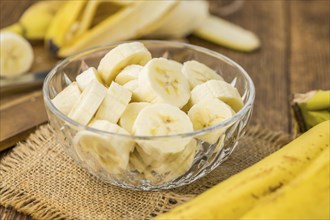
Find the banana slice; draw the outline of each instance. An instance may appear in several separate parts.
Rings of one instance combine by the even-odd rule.
[[[141,98],[144,101],[154,103],[165,103],[170,104],[176,106],[180,108],[184,106],[188,101],[190,97],[190,92],[189,83],[181,71],[183,65],[175,61],[162,58],[154,58],[147,63],[143,68],[138,79],[139,81],[139,90],[141,93]]]
[[[99,64],[98,69],[103,80],[107,86],[112,82],[122,69],[129,65],[134,64],[143,65],[147,63],[151,58],[151,54],[143,44],[139,42],[133,42],[129,43],[125,43],[121,44],[114,48],[104,56],[101,60]]]
[[[69,85],[58,94],[52,99],[52,103],[54,104],[56,108],[60,110],[63,114],[68,115],[71,110],[75,105],[79,99],[81,94],[80,90],[77,83],[75,82],[73,82]]]
[[[180,134],[189,132],[193,131],[193,127],[191,122],[188,116],[182,111],[178,108],[174,106],[167,104],[153,104],[142,109],[138,115],[134,123],[132,130],[134,135],[141,136],[160,136],[165,135]],[[168,154],[173,153],[181,152],[187,144],[191,141],[192,137],[179,137],[174,138],[174,137],[165,139],[151,140],[141,140],[137,141],[138,143],[145,153],[152,155],[153,158],[161,157]]]
[[[70,118],[84,125],[87,125],[88,123],[92,118],[101,104],[107,93],[107,89],[101,84],[97,81],[95,80],[94,79],[82,93],[79,99],[72,109],[68,115]]]
[[[207,99],[200,102],[192,106],[188,113],[188,115],[193,124],[194,130],[201,130],[215,125],[220,123],[220,122],[233,116],[234,112],[232,111],[231,107],[226,104],[220,100],[216,98],[210,98],[212,99]],[[205,134],[199,136],[198,138],[211,144],[214,144],[220,137],[224,133],[225,129],[216,129]]]
[[[132,93],[128,90],[118,84],[114,82],[112,82],[107,92],[107,94],[101,105],[96,113],[95,118],[96,119],[108,120],[109,121],[113,123],[117,123],[119,119],[125,110],[127,106],[131,99]]]
[[[144,102],[144,99],[142,98],[143,96],[143,92],[142,94],[140,87],[139,89],[139,84],[138,79],[134,79],[136,80],[132,80],[123,85],[123,87],[131,91],[132,93],[132,100],[130,101],[135,102]]]
[[[182,152],[179,153],[170,157],[165,161],[160,162],[156,160],[150,165],[149,172],[145,172],[147,178],[150,177],[150,171],[162,176],[162,181],[169,181],[177,178],[184,174],[185,172],[189,170],[191,166],[197,150],[197,141],[193,138],[190,143],[187,144]]]
[[[224,81],[220,80],[210,80],[202,84],[196,86],[191,92],[191,101],[193,105],[199,103],[200,101],[212,98],[217,98],[224,102],[234,109],[237,113],[244,105],[243,101],[237,89],[230,84]]]
[[[141,110],[146,107],[152,104],[145,102],[134,102],[128,104],[125,110],[121,116],[119,121],[119,125],[128,131],[128,132],[132,133],[132,128],[136,118]]]
[[[76,80],[81,91],[82,91],[92,82],[90,81],[96,80],[102,83],[101,78],[99,77],[97,72],[95,68],[93,67],[91,67],[89,68],[81,73],[82,74],[77,75]]]
[[[204,64],[199,62],[195,60],[191,60],[184,63],[183,66],[182,71],[188,80],[190,85],[190,89],[192,89],[196,86],[198,85],[206,82],[213,79],[216,80],[223,80],[223,78],[213,70]]]
[[[241,27],[230,22],[215,16],[210,15],[205,19],[204,19],[201,25],[194,30],[193,34],[199,37],[217,44],[233,49],[241,51],[245,51],[247,52],[252,51],[260,47],[260,40],[253,32],[246,30]]]
[[[103,169],[112,174],[119,174],[126,170],[128,166],[129,158],[130,153],[134,150],[135,143],[131,139],[123,137],[107,135],[96,134],[95,132],[85,131],[81,131],[77,133],[74,139],[74,145],[79,157],[86,162],[87,156],[91,156],[100,164]],[[89,126],[100,130],[114,133],[121,134],[130,135],[127,131],[116,124],[114,124],[105,120],[94,120]]]
[[[130,81],[138,79],[138,76],[143,67],[144,66],[138,65],[133,64],[126,67],[119,73],[115,79],[115,82],[121,85],[123,85],[129,82]]]
[[[132,170],[136,170],[141,173],[144,173],[148,167],[148,166],[144,161],[137,150],[137,146],[136,146],[134,151],[130,154],[129,161],[131,171]]]
[[[0,59],[1,63],[0,68],[0,76],[4,77],[11,78],[21,75],[27,72],[31,67],[34,59],[34,55],[32,47],[29,42],[22,37],[14,33],[8,32],[0,32],[0,55],[1,53]]]

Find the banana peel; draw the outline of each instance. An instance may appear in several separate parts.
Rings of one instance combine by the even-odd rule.
[[[80,1],[40,1],[34,4],[25,11],[18,22],[11,25],[1,30],[14,32],[19,34],[30,40],[44,40],[46,47],[54,54],[59,57],[65,57],[89,48],[117,41],[121,41],[142,38],[182,38],[192,33],[199,37],[222,46],[241,51],[250,52],[260,47],[260,41],[255,34],[220,18],[209,14],[208,6],[208,2],[203,0],[189,1],[170,0],[162,1],[137,1],[129,0],[125,1],[119,0],[110,1],[106,0],[82,0]]]
[[[322,122],[330,119],[330,90],[315,90],[302,94],[295,94],[293,101],[291,105],[292,107],[292,111],[294,118],[294,123],[296,132],[302,133]]]
[[[58,12],[52,20],[46,34],[45,39],[45,43],[46,47],[57,52],[58,48],[62,47],[66,42],[71,40],[77,30],[77,21],[79,16],[86,5],[88,1],[66,1],[65,3]]]
[[[140,37],[145,30],[151,31],[159,26],[158,25],[157,21],[176,5],[179,1],[163,1],[159,2],[153,1],[138,1],[120,9],[103,20],[99,23],[82,33],[78,36],[74,34],[69,34],[69,38],[67,32],[72,28],[79,13],[83,13],[83,9],[78,7],[75,14],[71,19],[65,18],[64,14],[68,14],[64,10],[58,14],[54,20],[55,22],[51,25],[50,29],[53,30],[46,40],[48,43],[48,47],[60,57],[65,57],[73,54],[85,49],[96,46],[112,42],[132,39]],[[64,23],[63,19],[65,19],[66,27],[61,27],[60,23]],[[67,5],[75,3],[73,2],[68,2]],[[72,10],[72,7],[67,6],[67,8]],[[113,4],[112,2],[108,2],[108,4]]]
[[[260,46],[260,42],[256,35],[240,27],[215,16],[209,14],[207,1],[192,1],[194,2],[172,0],[166,1],[128,1],[123,4],[123,1],[107,1],[103,0],[95,1],[89,1],[85,0],[78,3],[74,1],[67,2],[63,8],[58,12],[50,26],[46,39],[46,45],[53,53],[60,57],[65,57],[86,49],[100,45],[118,41],[128,40],[146,37],[147,38],[164,38],[169,37],[180,38],[192,33],[197,36],[223,46],[242,51],[250,51],[254,50]],[[108,8],[107,10],[103,10],[103,14],[100,19],[99,13],[101,8]]]

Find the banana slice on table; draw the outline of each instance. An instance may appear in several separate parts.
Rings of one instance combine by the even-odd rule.
[[[138,76],[143,67],[144,66],[134,64],[133,65],[129,65],[122,70],[117,76],[115,79],[115,82],[121,85],[123,85],[129,82],[129,81],[138,79]]]
[[[58,94],[52,99],[52,103],[54,104],[56,108],[60,110],[63,114],[68,115],[71,110],[75,105],[79,99],[81,94],[81,92],[76,82],[73,82],[65,88]]]
[[[74,145],[80,159],[86,161],[86,157],[92,155],[96,161],[100,164],[103,169],[112,174],[119,174],[126,170],[128,166],[130,152],[131,153],[134,149],[135,144],[133,140],[126,137],[115,136],[98,134],[97,133],[84,130],[77,133],[74,139]],[[112,132],[112,133],[129,135],[129,133],[124,129],[117,125],[105,120],[94,120],[89,126],[103,131]]]
[[[193,105],[199,103],[200,101],[212,98],[217,98],[229,105],[232,108],[237,112],[241,109],[244,105],[243,101],[237,89],[230,84],[222,80],[210,80],[202,84],[196,86],[191,92],[191,101]]]
[[[77,81],[79,87],[81,90],[82,91],[92,82],[90,81],[96,80],[102,83],[102,81],[100,77],[97,72],[97,70],[93,67],[91,67],[89,68],[81,73],[82,74],[77,75],[76,79],[76,83]]]
[[[217,44],[223,46],[241,51],[245,51],[247,52],[252,51],[260,47],[260,40],[253,32],[246,30],[239,26],[230,22],[215,16],[210,15],[205,19],[204,19],[200,26],[194,30],[193,34],[199,37]]]
[[[82,93],[79,99],[72,109],[68,115],[70,118],[84,125],[87,125],[88,123],[92,118],[101,104],[107,93],[107,89],[100,83],[96,80],[93,80],[86,88]]]
[[[0,68],[0,76],[10,78],[16,77],[25,73],[31,68],[34,59],[34,55],[32,47],[28,41],[19,35],[9,32],[0,32],[0,59],[1,63]]]
[[[194,130],[196,131],[200,130],[219,124],[220,122],[233,116],[234,113],[230,106],[229,106],[220,100],[216,98],[210,98],[212,99],[207,99],[200,102],[192,106],[188,113],[188,115],[193,124]],[[205,134],[199,136],[198,138],[211,144],[214,144],[225,130],[226,129],[216,129],[212,131],[209,131]]]
[[[131,99],[132,93],[127,89],[114,82],[112,82],[102,103],[96,113],[95,118],[96,119],[107,120],[113,123],[117,123],[119,119],[125,110],[127,106]]]
[[[118,124],[129,132],[132,133],[132,128],[136,118],[141,110],[146,107],[152,104],[145,102],[134,102],[128,104],[125,110],[121,116]]]
[[[189,83],[185,76],[181,72],[182,66],[183,65],[175,61],[162,58],[152,58],[143,68],[138,79],[139,81],[139,89],[141,97],[144,101],[154,103],[165,103],[170,104],[176,106],[180,108],[184,106],[188,101],[190,97],[190,92]]]
[[[185,133],[193,131],[193,127],[191,122],[188,116],[182,111],[178,108],[174,106],[167,104],[153,104],[142,109],[138,115],[135,121],[132,129],[134,135],[141,136],[157,136],[179,134]],[[174,137],[161,139],[151,140],[141,140],[137,141],[140,146],[146,154],[152,155],[153,158],[158,158],[168,154],[173,153],[181,152],[187,144],[191,141],[192,137]]]
[[[198,85],[206,82],[213,79],[214,80],[223,80],[223,78],[213,70],[204,64],[199,62],[195,60],[191,60],[184,63],[183,66],[182,71],[184,75],[185,75],[189,82],[191,90],[192,89]]]
[[[110,85],[110,84],[123,69],[127,66],[133,64],[143,65],[147,63],[151,58],[151,54],[143,44],[139,42],[132,42],[130,43],[125,43],[121,44],[114,48],[104,56],[101,60],[99,64],[98,69],[102,78],[106,85]]]

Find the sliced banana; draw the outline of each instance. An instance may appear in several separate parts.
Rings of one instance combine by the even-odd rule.
[[[101,104],[107,93],[107,89],[100,83],[96,80],[93,80],[85,89],[82,93],[79,99],[70,112],[69,111],[68,117],[84,125],[87,125],[88,123],[92,118]]]
[[[77,83],[75,82],[73,82],[70,84],[59,93],[52,99],[52,102],[58,110],[60,110],[63,114],[68,115],[71,110],[75,104],[76,104],[80,97],[81,93]]]
[[[222,101],[216,98],[207,99],[199,102],[197,104],[193,105],[191,109],[189,110],[188,115],[193,124],[194,130],[196,131],[200,130],[219,124],[220,122],[233,116],[234,113],[230,106],[229,106]],[[198,138],[211,144],[217,143],[217,141],[225,131],[225,128],[220,128],[209,131],[205,134],[198,136]]]
[[[152,58],[143,68],[138,79],[139,81],[139,90],[143,101],[154,103],[165,103],[170,104],[176,106],[180,108],[184,106],[188,101],[190,97],[190,92],[189,83],[181,71],[183,65],[175,61],[162,58]]]
[[[0,59],[1,63],[0,68],[0,76],[4,77],[11,78],[21,75],[27,72],[31,68],[34,59],[34,55],[32,47],[30,43],[25,39],[23,37],[11,32],[0,32]]]
[[[95,115],[95,119],[107,120],[113,123],[117,123],[119,119],[125,110],[127,106],[131,99],[132,93],[127,89],[114,82],[112,82],[103,101]]]
[[[184,149],[180,154],[174,155],[172,157],[168,158],[168,161],[164,161],[160,163],[156,161],[154,161],[156,162],[151,164],[150,169],[161,175],[166,175],[167,180],[172,179],[174,179],[180,176],[186,172],[191,167],[197,148],[197,141],[193,138],[187,145]]]
[[[138,115],[134,123],[132,130],[134,135],[141,136],[160,136],[165,135],[180,134],[189,132],[193,131],[193,127],[191,122],[188,116],[182,111],[178,108],[174,106],[167,104],[153,104],[142,109]],[[174,137],[161,139],[151,140],[141,140],[137,141],[140,146],[146,154],[152,155],[155,158],[161,157],[168,154],[173,153],[181,152],[187,144],[191,141],[192,137]]]
[[[125,43],[121,44],[114,48],[104,56],[101,60],[99,64],[98,69],[103,80],[107,86],[114,80],[121,70],[122,70],[127,66],[133,64],[143,65],[147,63],[151,59],[151,55],[147,48],[143,44],[139,42],[133,42],[129,43]]]
[[[148,169],[148,165],[146,164],[144,159],[141,157],[136,148],[138,147],[136,147],[134,151],[130,154],[129,161],[131,171],[132,170],[136,170],[141,173],[143,173]]]
[[[77,75],[76,80],[77,83],[81,91],[82,91],[92,82],[90,81],[96,80],[102,83],[102,81],[100,77],[97,72],[97,70],[93,67],[91,67],[89,68],[81,73],[82,74]]]
[[[142,94],[140,87],[139,89],[139,84],[138,79],[133,79],[135,80],[132,80],[123,85],[123,87],[131,91],[132,93],[132,97],[131,101],[134,102],[144,102],[143,96],[143,92]]]
[[[193,34],[199,37],[217,44],[223,46],[241,51],[245,51],[247,52],[252,51],[260,47],[260,40],[253,32],[246,30],[239,26],[230,22],[213,15],[209,15],[206,19],[204,19],[200,26],[195,29]]]
[[[141,110],[146,107],[152,104],[145,102],[134,102],[128,104],[125,110],[121,116],[118,124],[129,132],[132,133],[132,128],[136,118]]]
[[[199,103],[200,101],[212,98],[217,98],[224,102],[234,109],[237,113],[244,105],[243,101],[237,89],[230,84],[222,80],[210,80],[202,84],[196,86],[191,92],[191,101],[193,105]]]
[[[213,79],[216,80],[223,80],[223,78],[213,70],[204,64],[199,62],[195,60],[191,60],[184,63],[183,66],[182,71],[184,75],[185,75],[189,82],[191,90],[192,89],[198,85],[206,82]]]
[[[138,76],[143,67],[144,66],[134,64],[133,65],[129,65],[122,70],[117,76],[115,79],[115,82],[121,85],[123,85],[129,82],[129,81],[138,79]]]
[[[128,166],[129,159],[129,155],[134,149],[135,144],[133,140],[126,137],[122,137],[113,135],[104,135],[84,130],[77,133],[74,139],[75,150],[76,149],[79,156],[82,160],[86,160],[88,155],[93,156],[96,161],[100,164],[103,169],[112,174],[119,174],[126,170]],[[112,133],[129,135],[129,133],[124,129],[117,125],[105,120],[94,120],[89,126],[103,131],[112,132]]]

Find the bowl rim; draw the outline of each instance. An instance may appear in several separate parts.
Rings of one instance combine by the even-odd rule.
[[[199,46],[181,42],[162,40],[133,40],[131,41],[121,41],[99,46],[87,49],[66,58],[55,66],[47,75],[44,81],[42,91],[43,91],[44,103],[54,115],[70,125],[76,127],[78,131],[83,130],[105,135],[109,135],[132,139],[145,140],[154,140],[172,138],[186,138],[200,135],[225,127],[230,126],[241,118],[252,108],[255,97],[255,89],[253,81],[247,72],[237,63],[221,53]],[[181,48],[188,48],[214,57],[222,60],[238,69],[238,70],[244,77],[247,81],[247,85],[249,89],[249,95],[247,100],[243,107],[231,117],[217,124],[207,128],[190,132],[180,133],[168,135],[150,136],[139,136],[123,134],[101,130],[84,125],[70,118],[57,109],[49,97],[49,84],[51,80],[57,72],[60,67],[67,64],[71,61],[91,53],[100,51],[109,48],[113,48],[118,45],[124,43],[128,43],[131,42],[140,42],[143,44],[168,44],[174,47]]]

